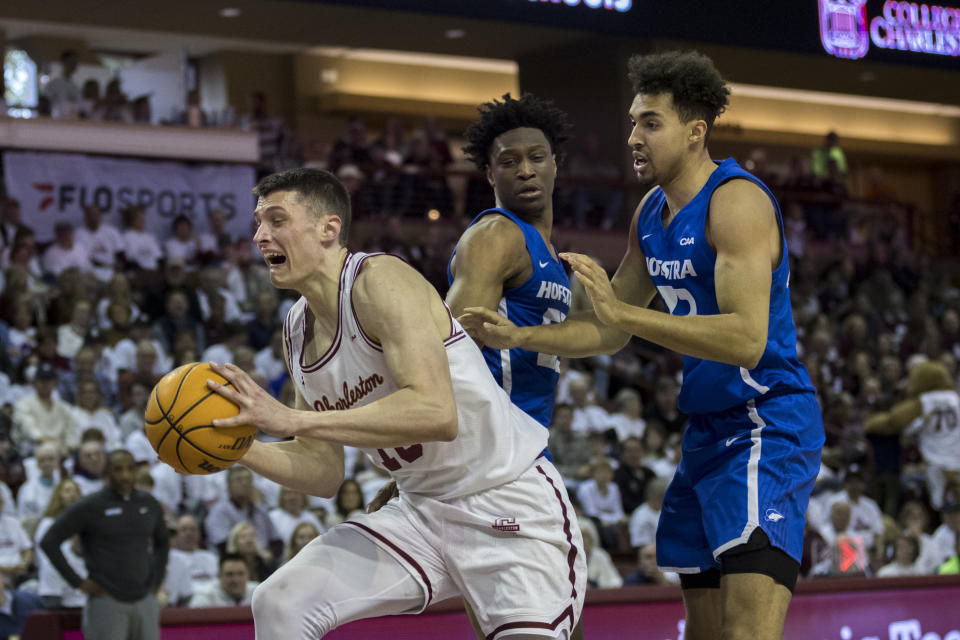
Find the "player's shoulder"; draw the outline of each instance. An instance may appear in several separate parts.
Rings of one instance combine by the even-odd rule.
[[[768,193],[756,182],[744,176],[737,176],[724,182],[714,190],[710,200],[711,211],[717,208],[738,208],[747,205],[753,208],[760,206],[772,209],[772,202]]]
[[[465,230],[458,243],[458,252],[462,250],[480,246],[487,247],[525,247],[525,235],[520,226],[513,220],[505,215],[495,212],[491,212],[482,217]]]

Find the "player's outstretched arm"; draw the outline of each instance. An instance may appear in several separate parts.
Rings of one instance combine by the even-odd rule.
[[[568,260],[594,302],[602,319],[617,328],[683,354],[751,369],[757,365],[766,348],[772,272],[775,259],[773,237],[780,238],[772,202],[762,189],[744,180],[734,180],[716,189],[711,202],[708,223],[708,234],[716,253],[714,277],[719,314],[677,316],[631,305],[618,294],[614,297],[591,261],[581,256],[573,256]]]
[[[519,327],[489,308],[469,307],[458,318],[466,331],[477,341],[497,349],[520,347],[534,351],[567,357],[586,357],[602,353],[615,353],[624,347],[631,335],[616,326],[603,322],[593,310],[572,314],[562,323],[524,327]],[[636,227],[641,204],[635,213],[628,239],[627,250],[612,280],[608,281],[605,272],[603,277],[617,299],[639,307],[647,307],[655,294],[655,289],[647,273],[644,259],[637,240]]]

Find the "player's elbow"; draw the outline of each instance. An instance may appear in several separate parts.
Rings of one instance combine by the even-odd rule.
[[[434,440],[442,442],[451,442],[457,438],[459,430],[458,417],[455,404],[451,404],[448,406],[438,408],[434,425],[436,435]]]
[[[763,340],[754,339],[747,342],[739,351],[736,364],[748,370],[752,370],[758,366],[765,352],[766,342],[765,336]]]

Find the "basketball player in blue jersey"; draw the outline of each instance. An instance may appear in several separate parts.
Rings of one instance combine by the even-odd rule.
[[[460,319],[468,331],[487,346],[518,347],[575,358],[618,351],[633,334],[684,354],[684,373],[678,408],[690,415],[679,466],[665,498],[657,535],[658,566],[681,573],[688,640],[722,638],[726,640],[782,638],[786,612],[798,574],[806,508],[818,468],[823,439],[822,419],[809,376],[796,357],[796,339],[789,298],[789,266],[779,205],[766,186],[731,160],[715,164],[706,147],[713,122],[727,105],[729,90],[709,59],[692,51],[631,57],[628,72],[636,94],[629,111],[634,168],[641,183],[652,188],[639,205],[632,221],[626,253],[611,283],[604,269],[582,254],[563,254],[590,296],[595,309],[547,327],[518,327],[488,309],[472,308]],[[658,292],[670,313],[646,309]]]
[[[569,311],[571,292],[567,275],[550,243],[553,218],[553,194],[558,162],[562,160],[562,145],[567,139],[567,115],[549,101],[527,94],[516,100],[507,93],[502,101],[496,100],[479,105],[480,118],[467,128],[465,153],[485,175],[494,192],[496,207],[479,213],[462,235],[448,263],[449,290],[445,301],[456,317],[467,307],[481,306],[495,308],[520,327],[562,322]],[[559,372],[558,357],[518,348],[500,350],[482,346],[484,358],[497,383],[508,393],[513,403],[545,427],[550,424]],[[376,510],[397,492],[392,482],[372,502],[369,509]],[[582,629],[579,623],[573,639],[582,638]]]

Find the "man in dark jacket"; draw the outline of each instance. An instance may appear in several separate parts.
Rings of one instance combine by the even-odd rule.
[[[91,640],[159,640],[159,606],[155,593],[163,582],[169,547],[169,537],[160,503],[148,493],[134,489],[135,460],[127,450],[118,449],[109,453],[106,470],[108,486],[77,501],[58,517],[41,541],[41,547],[52,563],[70,585],[85,592],[89,597],[83,613],[83,630],[85,637]],[[61,542],[79,533],[89,578],[82,579],[69,565],[60,549]]]

